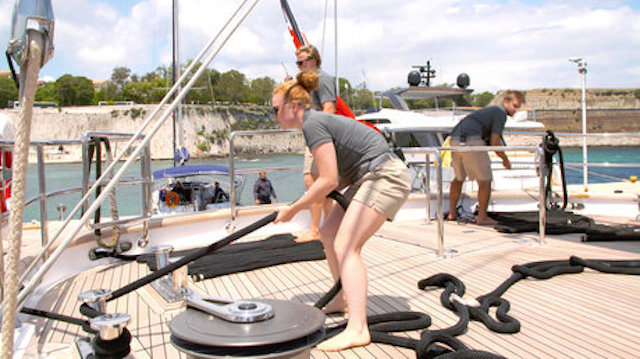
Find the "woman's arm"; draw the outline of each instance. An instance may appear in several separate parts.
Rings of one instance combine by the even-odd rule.
[[[318,178],[303,196],[290,206],[280,210],[277,218],[275,222],[286,222],[292,219],[294,215],[301,210],[308,207],[311,203],[316,203],[323,199],[333,190],[338,186],[338,177],[337,160],[335,151],[335,147],[332,142],[326,142],[316,146],[311,150],[314,160],[315,165],[318,170],[319,174]]]

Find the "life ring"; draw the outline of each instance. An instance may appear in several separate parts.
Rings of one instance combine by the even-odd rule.
[[[180,201],[179,196],[176,192],[172,191],[171,191],[166,194],[165,199],[166,204],[170,207],[174,207],[179,204]]]

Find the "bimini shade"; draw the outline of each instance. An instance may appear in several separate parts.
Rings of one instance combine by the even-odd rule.
[[[51,0],[17,0],[14,7],[12,22],[12,31],[7,51],[18,64],[22,65],[27,57],[27,34],[28,30],[34,30],[41,33],[43,38],[44,44],[42,60],[40,66],[42,67],[53,55],[53,50],[54,18],[51,4]]]

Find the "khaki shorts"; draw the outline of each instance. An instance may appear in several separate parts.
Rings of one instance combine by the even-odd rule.
[[[364,175],[358,184],[350,186],[345,193],[345,197],[349,200],[352,199],[372,208],[381,213],[389,220],[393,219],[409,195],[411,188],[411,183],[408,169],[402,160],[394,158],[378,166],[375,170]]]
[[[313,157],[308,147],[305,147],[304,159],[303,168],[303,174],[310,174],[317,175],[320,173],[317,169],[313,160]]]
[[[492,178],[491,165],[489,156],[487,152],[457,152],[453,151],[451,157],[456,179],[459,181],[464,181],[467,176],[472,180],[482,181],[491,180]],[[480,138],[475,139],[467,139],[466,145],[473,146],[486,146],[486,143]],[[452,139],[451,144],[453,146],[461,146],[460,141],[456,139]]]

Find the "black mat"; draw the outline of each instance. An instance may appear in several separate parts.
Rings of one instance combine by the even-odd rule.
[[[585,233],[585,237],[583,241],[609,241],[632,240],[640,240],[640,226],[624,225],[613,226],[596,223],[592,218],[574,213],[569,211],[548,211],[546,221],[546,234],[553,234],[578,233]],[[528,212],[488,212],[489,216],[499,222],[494,228],[500,232],[507,233],[532,232],[538,232],[539,228],[539,212],[535,211]]]
[[[320,241],[313,241],[305,243],[296,243],[293,235],[289,233],[274,235],[260,241],[240,243],[235,243],[222,248],[211,254],[203,257],[188,265],[188,274],[196,276],[200,279],[206,279],[228,274],[247,271],[282,264],[302,261],[319,260],[325,259],[324,251]],[[155,256],[149,254],[138,256],[137,262],[146,263],[152,271],[156,270]],[[194,250],[171,253],[171,257],[178,257],[185,256]]]

